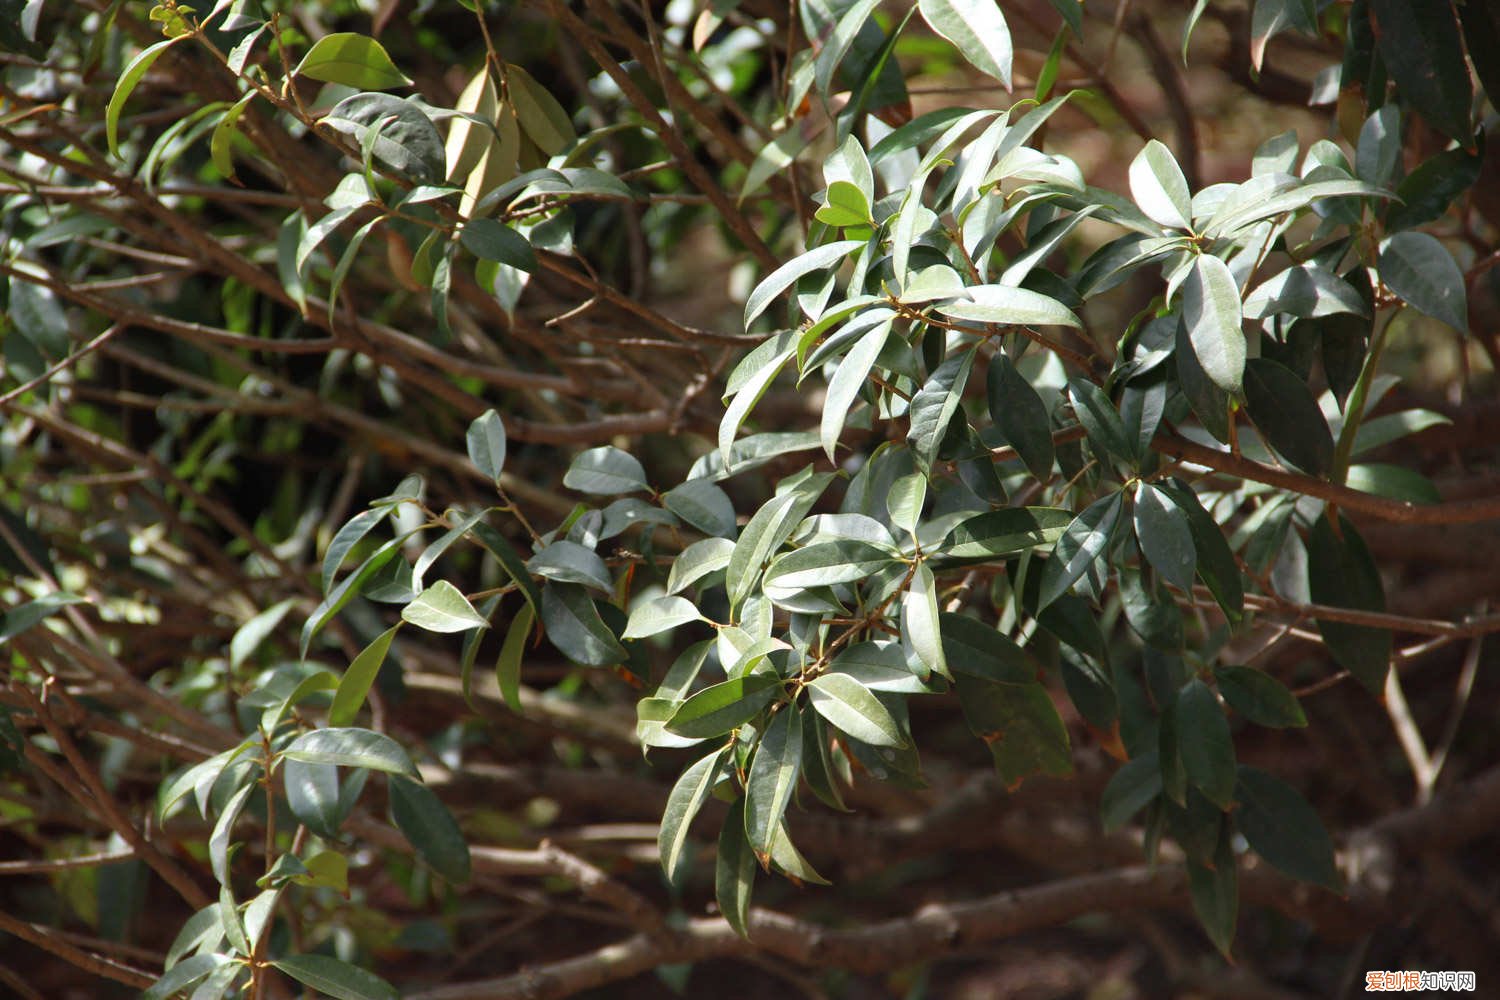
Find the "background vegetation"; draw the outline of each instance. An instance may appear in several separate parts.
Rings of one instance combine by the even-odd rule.
[[[0,464],[0,984],[19,997],[195,996],[483,997],[717,995],[968,997],[1335,996],[1364,989],[1366,970],[1467,970],[1497,982],[1496,612],[1500,515],[1495,368],[1500,351],[1500,185],[1487,87],[1500,80],[1500,20],[1482,3],[1256,3],[882,2],[200,2],[0,0],[0,268],[5,298]]]

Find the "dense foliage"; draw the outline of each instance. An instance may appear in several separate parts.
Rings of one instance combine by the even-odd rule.
[[[4,2],[0,34],[0,175],[4,252],[0,762],[0,931],[29,943],[0,957],[0,979],[21,995],[286,996],[296,985],[334,997],[520,997],[699,989],[727,974],[751,997],[785,976],[810,995],[1143,995],[1293,988],[1327,996],[1368,969],[1491,970],[1500,784],[1484,638],[1499,629],[1495,365],[1500,353],[1500,206],[1489,86],[1500,80],[1500,15],[1478,2],[1257,0],[1249,7],[971,1],[619,2]]]

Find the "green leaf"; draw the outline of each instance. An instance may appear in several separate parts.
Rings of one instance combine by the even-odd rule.
[[[400,72],[382,45],[373,38],[350,32],[336,32],[324,36],[317,41],[298,64],[295,73],[319,81],[340,84],[360,90],[382,90],[410,85],[413,81]]]
[[[637,604],[632,610],[628,623],[622,635],[623,639],[638,639],[674,629],[690,622],[705,620],[691,601],[679,596],[665,596]]]
[[[747,839],[744,815],[745,799],[741,798],[731,804],[719,836],[716,855],[715,894],[720,911],[733,930],[742,938],[748,938],[747,920],[756,867],[756,859]]]
[[[1039,611],[1067,592],[1084,575],[1091,572],[1112,541],[1123,507],[1123,493],[1116,492],[1094,502],[1074,519],[1056,543],[1051,557],[1046,564],[1038,597]]]
[[[591,587],[608,595],[613,593],[614,582],[610,571],[602,558],[594,551],[580,544],[564,539],[560,539],[547,545],[527,563],[527,567],[532,573],[551,580]]]
[[[1186,178],[1171,152],[1164,144],[1154,139],[1149,141],[1132,162],[1129,169],[1129,185],[1136,204],[1146,216],[1159,225],[1171,229],[1190,229],[1192,216],[1191,195]]]
[[[399,995],[393,987],[374,974],[332,957],[312,954],[296,954],[271,960],[269,964],[299,982],[338,1000],[398,1000]]]
[[[488,551],[495,556],[502,568],[515,584],[535,613],[540,611],[541,595],[524,562],[511,544],[493,527],[481,521],[473,524],[472,533]]]
[[[864,245],[864,240],[844,240],[817,247],[779,267],[758,284],[746,301],[744,317],[744,325],[747,330],[753,322],[777,297],[803,277],[816,271],[827,269]]]
[[[1384,592],[1378,568],[1369,550],[1351,523],[1340,515],[1337,534],[1325,511],[1314,524],[1307,541],[1309,593],[1314,603],[1381,613],[1386,607]],[[1383,697],[1393,642],[1391,630],[1318,619],[1317,625],[1330,653],[1339,665],[1350,671],[1373,695]]]
[[[845,180],[837,180],[830,185],[826,193],[827,201],[815,212],[815,219],[827,225],[840,228],[858,226],[868,226],[872,223],[870,206],[863,192],[852,182]]]
[[[959,411],[967,381],[973,365],[975,352],[970,350],[957,357],[949,358],[939,365],[919,391],[911,399],[909,409],[909,429],[907,441],[920,471],[927,472],[936,460],[950,423]]]
[[[1117,832],[1134,816],[1162,794],[1161,770],[1157,752],[1153,750],[1133,758],[1116,771],[1102,793],[1100,810],[1103,829],[1106,834]]]
[[[1346,473],[1344,484],[1351,489],[1419,504],[1435,504],[1441,502],[1441,496],[1434,484],[1420,473],[1404,467],[1380,463],[1372,463],[1351,466]]]
[[[237,629],[230,643],[230,662],[231,670],[237,670],[260,645],[267,638],[272,634],[296,602],[296,598],[288,598],[259,613]]]
[[[1456,147],[1429,157],[1400,182],[1396,193],[1400,201],[1391,205],[1385,219],[1387,233],[1420,226],[1439,219],[1459,197],[1473,187],[1480,177],[1481,155]],[[1467,3],[1465,10],[1476,10],[1484,5]],[[1471,41],[1470,56],[1476,55]],[[1479,13],[1476,17],[1493,16]]]
[[[1098,452],[1126,461],[1134,457],[1136,449],[1113,403],[1097,386],[1086,378],[1074,377],[1068,383],[1068,395],[1075,414],[1087,433],[1090,441]]]
[[[283,785],[289,807],[294,817],[318,836],[329,838],[336,837],[346,812],[341,808],[339,775],[336,766],[330,763],[311,763],[296,759],[285,759],[281,766]]]
[[[1368,0],[1381,56],[1402,97],[1435,127],[1467,148],[1473,144],[1472,108],[1473,92],[1457,18],[1450,2],[1413,3],[1408,0]]]
[[[913,472],[896,480],[892,485],[886,499],[887,509],[893,526],[911,535],[915,535],[921,516],[927,493],[927,479],[921,472]]]
[[[594,600],[577,584],[550,582],[542,590],[540,616],[548,638],[556,648],[574,662],[588,666],[603,666],[624,662],[628,655],[616,636],[604,623]]]
[[[999,776],[1008,788],[1014,788],[1033,773],[1064,777],[1072,772],[1071,751],[1067,731],[1046,689],[1037,682],[1021,684],[997,683],[980,679],[973,674],[960,671],[956,675],[959,700],[970,729],[988,745]]]
[[[1315,263],[1306,263],[1279,272],[1255,288],[1247,297],[1244,304],[1244,316],[1250,319],[1261,319],[1280,313],[1304,318],[1313,318],[1346,313],[1364,317],[1369,317],[1369,308],[1354,286],[1326,268]]]
[[[1233,941],[1239,908],[1237,866],[1228,829],[1221,833],[1211,868],[1194,862],[1188,862],[1189,888],[1195,911],[1216,948],[1227,957]]]
[[[505,463],[507,447],[507,438],[502,420],[494,409],[490,409],[471,423],[466,434],[466,443],[468,456],[478,470],[498,486]]]
[[[1412,307],[1462,332],[1469,331],[1467,299],[1463,273],[1447,249],[1434,237],[1427,233],[1407,231],[1389,236],[1380,243],[1379,268],[1381,282]]]
[[[942,612],[939,617],[945,658],[954,674],[967,674],[985,680],[1010,684],[1027,684],[1036,681],[1036,668],[1019,646],[994,628],[972,618],[954,613]]]
[[[339,683],[329,710],[329,725],[337,727],[346,726],[353,722],[360,708],[363,704],[395,636],[401,625],[397,624],[384,632],[359,653],[347,669]]]
[[[1295,695],[1282,683],[1263,671],[1240,665],[1224,665],[1213,668],[1218,689],[1228,706],[1251,722],[1271,728],[1306,727],[1307,719]]]
[[[1234,815],[1237,827],[1251,847],[1268,862],[1293,878],[1323,886],[1338,894],[1344,891],[1335,860],[1333,845],[1317,813],[1294,788],[1272,774],[1256,768],[1241,765],[1238,769],[1235,796],[1239,806]]]
[[[576,134],[570,116],[554,96],[521,67],[507,63],[504,70],[507,91],[513,103],[521,128],[537,147],[547,156],[555,156],[575,140]]]
[[[1137,539],[1147,560],[1166,581],[1181,590],[1191,594],[1197,559],[1189,518],[1165,492],[1142,480],[1137,486],[1134,508],[1134,526]]]
[[[1208,376],[1195,352],[1186,323],[1178,322],[1176,331],[1174,352],[1178,383],[1192,410],[1208,433],[1221,442],[1227,442],[1229,438],[1229,396]]]
[[[1080,321],[1066,306],[1054,299],[1027,289],[997,284],[971,286],[966,290],[970,298],[937,304],[937,311],[950,317],[985,323],[1020,325],[1057,325],[1081,327]]]
[[[1241,301],[1235,280],[1224,261],[1209,254],[1199,254],[1182,286],[1183,318],[1194,353],[1202,369],[1216,386],[1229,394],[1240,394],[1246,357],[1246,342],[1242,329]]]
[[[1180,691],[1176,705],[1176,718],[1178,749],[1188,781],[1216,805],[1226,810],[1232,805],[1235,781],[1235,755],[1228,722],[1212,690],[1200,680],[1194,678]]]
[[[1263,358],[1254,358],[1246,362],[1243,387],[1249,413],[1269,444],[1293,466],[1313,476],[1326,476],[1333,465],[1335,449],[1334,441],[1322,412],[1304,380],[1278,362]]]
[[[76,595],[59,591],[50,593],[31,601],[26,602],[0,614],[0,644],[27,630],[54,614],[62,608],[71,604],[88,603],[86,598]]]
[[[106,106],[105,119],[106,136],[109,151],[112,156],[119,157],[118,136],[118,126],[121,113],[132,92],[159,57],[169,48],[187,36],[178,36],[154,44],[139,53],[125,66]]]
[[[286,758],[313,763],[321,763],[363,768],[420,779],[420,775],[405,750],[391,738],[380,733],[360,728],[328,728],[310,731],[295,739],[280,755]]]
[[[972,65],[999,81],[1006,89],[1010,91],[1013,53],[1011,38],[1007,23],[995,0],[920,0],[919,8],[923,17],[935,32],[952,43]]]
[[[446,580],[441,580],[428,587],[412,601],[403,608],[401,615],[402,619],[428,631],[443,633],[461,632],[471,628],[488,628],[488,623],[474,608],[463,593]]]
[[[388,784],[392,819],[420,857],[449,882],[460,884],[469,881],[471,870],[470,851],[460,828],[447,807],[429,788],[418,782],[395,777]]]
[[[416,105],[387,94],[360,93],[341,100],[322,120],[322,125],[350,135],[373,157],[416,183],[440,184],[446,173],[446,156],[443,139],[432,122]]]
[[[506,704],[515,712],[521,712],[519,692],[520,667],[527,641],[537,614],[529,602],[520,608],[512,621],[497,657],[495,669],[497,685]]]
[[[837,368],[829,382],[823,406],[820,427],[820,441],[830,461],[836,461],[835,449],[846,419],[878,356],[883,349],[891,332],[892,324],[888,319],[861,336]]]
[[[166,973],[141,994],[142,1000],[167,1000],[205,979],[219,968],[232,961],[231,956],[219,954],[200,954],[182,960],[171,966]]]
[[[788,706],[773,717],[756,748],[746,783],[745,829],[749,846],[764,863],[771,853],[772,842],[796,788],[801,768],[803,746],[801,714],[792,706]]]
[[[464,247],[480,259],[498,262],[528,273],[536,271],[538,265],[534,250],[530,242],[513,228],[490,218],[472,218],[465,223],[460,233],[460,239]]]
[[[1240,571],[1233,554],[1218,525],[1202,506],[1193,490],[1175,480],[1157,484],[1187,513],[1192,531],[1197,560],[1197,574],[1209,588],[1231,623],[1238,623],[1242,614],[1244,599]]]
[[[694,819],[709,796],[730,756],[730,750],[726,748],[703,757],[686,769],[674,785],[669,795],[659,827],[658,845],[661,864],[669,882],[674,885],[681,884],[689,830]]]
[[[733,540],[736,533],[736,514],[732,501],[723,489],[706,479],[694,479],[685,482],[664,494],[661,499],[664,506],[683,520],[707,534]]]
[[[1064,533],[1073,518],[1071,512],[1061,508],[1028,507],[1024,508],[1005,508],[978,514],[961,522],[954,527],[934,556],[941,556],[944,561],[955,560],[990,562],[1057,541]]]
[[[639,461],[627,452],[612,446],[602,446],[584,451],[575,457],[564,477],[564,485],[580,492],[602,495],[615,495],[649,490],[644,470]]]
[[[668,578],[667,594],[676,594],[697,583],[705,577],[728,566],[736,546],[734,542],[725,538],[711,537],[696,542],[681,551],[674,561]]]
[[[899,643],[867,641],[853,644],[845,648],[828,666],[828,674],[846,674],[870,690],[910,694],[926,693],[932,690],[913,673]]]
[[[863,742],[876,746],[904,746],[905,742],[895,720],[877,698],[851,674],[839,672],[829,672],[815,678],[806,685],[814,709],[839,730]]]
[[[923,680],[930,671],[945,676],[949,675],[942,640],[936,582],[932,570],[924,562],[917,565],[911,575],[910,583],[901,600],[902,643],[913,652],[923,669]]]
[[[1033,476],[1042,481],[1050,478],[1055,457],[1047,408],[1038,393],[1020,374],[1009,358],[1002,352],[991,358],[987,378],[987,397],[989,413],[1009,445],[1015,450]]]
[[[356,515],[343,525],[334,536],[324,556],[321,579],[322,589],[325,594],[329,592],[335,576],[348,554],[356,544],[378,524],[390,512],[385,509],[377,508],[363,511]]]
[[[687,699],[665,724],[667,731],[693,738],[713,738],[727,733],[756,716],[780,690],[781,680],[776,675],[759,673],[733,678],[704,689]]]
[[[787,589],[799,589],[843,583],[859,582],[895,561],[895,556],[890,552],[861,541],[839,540],[810,545],[779,556],[770,563],[765,572],[764,585]]]
[[[772,498],[753,515],[741,533],[726,569],[726,584],[731,608],[737,608],[750,593],[766,562],[790,536],[833,478],[832,474],[816,474]]]

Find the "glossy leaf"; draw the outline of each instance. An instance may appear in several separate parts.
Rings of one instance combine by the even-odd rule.
[[[780,690],[781,679],[771,674],[750,674],[725,681],[708,687],[688,698],[665,724],[667,731],[693,738],[713,738],[727,733],[756,716]]]
[[[895,557],[891,552],[860,541],[841,540],[813,544],[777,557],[766,569],[764,583],[785,589],[802,588],[859,582],[891,563]]]
[[[626,627],[621,637],[625,639],[637,639],[675,629],[690,622],[703,620],[693,602],[679,596],[665,596],[638,603],[632,610]]]
[[[514,712],[522,711],[519,692],[520,668],[526,645],[536,618],[536,612],[529,603],[520,607],[510,625],[495,664],[496,681],[504,701]]]
[[[532,573],[551,580],[591,587],[607,595],[613,593],[614,583],[610,570],[602,558],[591,549],[581,544],[563,539],[558,539],[544,547],[526,565]]]
[[[486,218],[473,218],[466,222],[460,232],[460,239],[464,247],[480,259],[494,261],[527,272],[534,272],[538,266],[534,250],[526,238],[514,229],[495,220]]]
[[[820,423],[820,443],[831,461],[836,461],[835,450],[846,419],[877,358],[883,349],[891,333],[891,325],[888,321],[878,325],[859,338],[829,380]]]
[[[676,885],[681,883],[689,830],[695,817],[708,798],[730,754],[727,749],[703,757],[683,771],[669,794],[659,828],[658,845],[661,864],[669,882]]]
[[[288,757],[281,766],[283,785],[290,810],[299,822],[307,826],[313,833],[326,838],[336,837],[345,815],[340,802],[340,782],[336,766],[331,763],[309,762]]]
[[[865,244],[863,240],[846,240],[828,244],[812,249],[778,268],[760,282],[747,299],[744,314],[744,326],[748,329],[755,319],[782,293],[803,277],[816,271],[829,268]]]
[[[486,628],[489,624],[475,609],[463,593],[446,580],[440,580],[427,588],[402,610],[402,619],[424,630],[441,633],[461,632],[471,628]]]
[[[1137,487],[1134,506],[1134,527],[1137,540],[1148,561],[1166,581],[1181,590],[1191,593],[1197,558],[1188,517],[1165,492],[1146,482],[1140,482]]]
[[[325,35],[313,44],[294,71],[298,75],[325,82],[340,84],[360,90],[382,90],[410,85],[413,81],[400,72],[383,46],[373,38],[353,32],[336,32]]]
[[[1101,822],[1105,833],[1115,833],[1162,793],[1161,769],[1156,751],[1150,751],[1130,760],[1115,772],[1102,793],[1100,808]]]
[[[796,788],[800,773],[803,747],[801,715],[791,706],[775,714],[766,729],[755,751],[746,782],[745,830],[749,846],[763,862],[771,854],[772,842]]]
[[[948,534],[938,554],[945,559],[991,561],[1055,542],[1060,538],[1073,519],[1072,513],[1062,508],[1040,507],[1005,508],[976,515],[961,522]]]
[[[1191,194],[1185,177],[1170,150],[1162,143],[1154,139],[1149,141],[1132,162],[1128,171],[1130,189],[1136,203],[1147,217],[1163,227],[1174,229],[1189,229],[1192,217]]]
[[[910,401],[908,443],[919,469],[925,472],[935,462],[951,421],[958,412],[974,359],[975,351],[966,351],[962,355],[945,360],[932,374]]]
[[[1233,744],[1228,723],[1212,690],[1200,680],[1194,679],[1181,690],[1176,703],[1176,718],[1178,749],[1188,781],[1216,805],[1226,810],[1233,804],[1235,777],[1235,760]]]
[[[1211,867],[1194,862],[1188,864],[1189,888],[1195,911],[1214,945],[1224,955],[1229,956],[1235,932],[1239,905],[1237,864],[1228,831],[1220,836]]]
[[[1074,519],[1057,542],[1044,570],[1038,600],[1038,610],[1043,609],[1065,593],[1101,559],[1112,541],[1123,506],[1123,494],[1116,492],[1094,502]]]
[[[813,708],[837,729],[873,746],[903,746],[905,742],[895,720],[876,697],[851,674],[839,672],[829,672],[813,679],[806,685]]]
[[[1045,405],[1031,384],[1020,374],[1007,356],[1002,352],[991,358],[987,378],[987,399],[990,416],[1032,475],[1043,482],[1051,476],[1054,454],[1050,421]]]
[[[1100,453],[1122,460],[1130,460],[1134,455],[1136,450],[1113,403],[1094,383],[1082,377],[1069,380],[1068,396],[1076,416],[1087,432],[1090,441]]]
[[[405,750],[391,738],[383,734],[360,728],[327,728],[310,731],[297,738],[280,755],[293,760],[363,768],[419,779],[419,774]]]
[[[418,183],[439,184],[446,174],[446,157],[443,139],[430,119],[413,104],[390,95],[379,93],[360,93],[341,100],[322,120],[323,124],[335,130],[349,134],[361,145],[368,143],[372,156],[397,172]]]
[[[594,601],[583,588],[575,584],[549,582],[542,590],[540,616],[547,636],[554,646],[572,661],[587,666],[604,666],[625,661],[628,654],[615,635],[604,623]]]
[[[1006,89],[1010,91],[1013,53],[1011,37],[1007,23],[995,0],[918,0],[922,16],[937,34],[951,42],[972,65],[1000,82]]]
[[[969,727],[989,748],[999,776],[1008,788],[1016,788],[1026,777],[1036,774],[1064,776],[1072,772],[1071,751],[1067,731],[1046,689],[1040,683],[1010,684],[981,680],[971,674],[959,672],[956,676],[959,699]]]
[[[638,460],[626,452],[612,446],[602,446],[584,451],[575,457],[564,477],[564,485],[580,492],[604,495],[615,495],[649,490],[644,470]]]
[[[72,604],[87,603],[87,599],[78,595],[57,591],[24,603],[0,613],[0,644],[22,633],[56,613],[64,607]]]
[[[1242,315],[1238,286],[1227,265],[1215,256],[1199,254],[1182,285],[1182,305],[1185,327],[1195,355],[1202,369],[1214,384],[1227,393],[1238,394],[1241,390],[1246,357],[1246,341],[1241,327]]]
[[[708,535],[731,539],[736,535],[736,513],[731,499],[720,487],[705,479],[692,479],[665,493],[661,498],[664,506],[684,521]]]
[[[1412,307],[1463,332],[1469,331],[1467,297],[1463,274],[1450,253],[1436,238],[1427,233],[1407,231],[1389,236],[1380,243],[1379,266],[1381,281]]]
[[[734,931],[742,938],[748,938],[747,920],[756,867],[756,859],[747,839],[744,814],[745,798],[738,798],[730,807],[719,836],[716,855],[715,896],[721,913]]]
[[[909,586],[901,598],[902,641],[923,667],[923,680],[930,671],[946,677],[949,673],[942,643],[936,580],[930,567],[923,561],[912,570]]]
[[[968,298],[938,304],[937,311],[952,318],[987,323],[1018,325],[1057,325],[1080,327],[1081,323],[1071,310],[1057,300],[1028,289],[996,284],[970,286],[967,290]]]
[[[125,104],[140,81],[165,51],[186,36],[178,36],[155,43],[134,56],[122,71],[106,107],[105,117],[106,140],[111,156],[119,157],[118,134],[119,119]]]
[[[1458,20],[1451,2],[1412,2],[1408,0],[1368,0],[1381,56],[1403,98],[1434,126],[1467,148],[1474,140],[1471,121],[1472,86],[1465,60]]]

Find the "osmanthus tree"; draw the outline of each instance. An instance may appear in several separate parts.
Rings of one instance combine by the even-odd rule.
[[[1366,968],[1495,968],[1484,934],[1495,872],[1475,860],[1500,813],[1494,738],[1462,724],[1467,702],[1496,688],[1480,670],[1495,590],[1496,454],[1483,426],[1500,338],[1487,86],[1500,79],[1500,19],[1487,4],[1255,0],[1248,10],[948,0],[629,4],[40,2],[3,2],[4,408],[1,806],[11,874],[51,892],[7,891],[0,926],[57,967],[36,976],[0,957],[0,977],[21,995],[58,995],[71,970],[160,997],[392,997],[619,996],[648,971],[683,990],[696,964],[740,958],[815,995],[960,995],[956,967],[1018,993],[1038,951],[975,955],[987,942],[1038,941],[1076,990],[1110,976],[1137,995],[1295,986],[1325,994]],[[1206,174],[1207,132],[1228,106],[1265,133]],[[1215,973],[1166,912],[1184,902],[1238,974]],[[1244,899],[1316,928],[1314,958],[1265,910],[1236,941]],[[1230,68],[1200,101],[1188,88],[1202,52]],[[1430,932],[1396,951],[1368,947],[1403,920]],[[1116,171],[1089,146],[1091,129],[1128,153]],[[1401,387],[1400,374],[1447,386],[1448,399]],[[1100,960],[1089,941],[1137,956]]]

